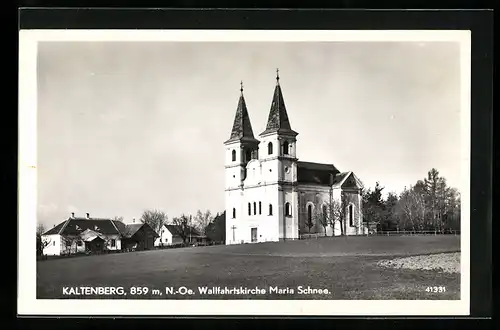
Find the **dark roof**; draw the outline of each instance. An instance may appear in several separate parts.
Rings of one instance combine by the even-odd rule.
[[[181,226],[168,224],[169,225],[164,225],[170,232],[174,236],[180,236],[179,234],[182,230]],[[187,235],[197,236],[201,236],[201,235],[195,228],[191,227],[190,228],[190,232],[188,231]]]
[[[77,235],[84,231],[88,229],[107,235],[120,234],[119,230],[116,227],[111,219],[91,218],[90,219],[84,218],[70,218],[43,234],[46,235],[56,234],[65,235]]]
[[[253,142],[258,143],[258,140],[255,139],[254,136],[249,116],[246,104],[243,93],[241,93],[238,104],[234,120],[233,126],[230,137],[226,142],[241,141]]]
[[[66,224],[67,220],[66,220],[62,222],[49,230],[42,234],[43,235],[49,235],[58,234],[62,227]]]
[[[341,172],[343,173],[339,173],[335,176],[333,184],[334,185],[340,184],[346,177],[346,176],[350,174],[350,172]]]
[[[283,96],[281,88],[279,84],[279,77],[277,77],[277,83],[274,92],[271,106],[266,127],[265,131],[260,134],[261,135],[274,132],[283,133],[296,136],[298,133],[292,130],[289,119],[287,113]]]
[[[125,233],[127,230],[127,225],[121,221],[117,220],[111,220],[112,222],[117,228],[120,233]]]
[[[146,225],[143,223],[135,223],[131,224],[127,224],[122,232],[122,235],[127,238],[129,238],[133,236],[143,225]]]
[[[141,227],[145,225],[144,223],[140,223],[126,224],[118,220],[94,218],[89,219],[85,218],[69,218],[43,234],[44,235],[60,234],[61,235],[78,235],[88,229],[104,235],[114,235],[118,234],[128,238],[132,237]]]
[[[335,179],[336,174],[339,172],[333,164],[326,164],[307,162],[297,161],[297,171],[298,169],[297,177],[298,183],[304,183],[324,185],[332,185]]]

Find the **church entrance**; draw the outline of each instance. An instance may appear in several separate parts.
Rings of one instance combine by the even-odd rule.
[[[251,242],[257,242],[257,228],[251,228]]]

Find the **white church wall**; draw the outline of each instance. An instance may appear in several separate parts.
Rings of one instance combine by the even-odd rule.
[[[235,226],[237,229],[239,226],[238,221],[243,219],[242,204],[243,206],[242,197],[242,190],[231,190],[226,192],[226,244],[234,244],[237,242],[233,240],[233,231],[232,227]],[[235,210],[235,216],[233,219],[233,207]],[[236,239],[237,237],[237,233],[235,233]]]

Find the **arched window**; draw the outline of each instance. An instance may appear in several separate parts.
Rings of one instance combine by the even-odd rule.
[[[259,200],[259,215],[262,214],[262,204]]]
[[[246,152],[246,160],[247,162],[251,160],[252,156],[252,151],[251,149],[247,149]]]
[[[232,210],[232,217],[233,219],[236,218],[236,210],[234,207]]]
[[[253,205],[254,211],[254,215],[256,215],[257,211],[256,202],[254,202]]]
[[[326,221],[327,217],[327,207],[328,206],[324,205],[322,207],[322,213],[323,219],[325,219]]]
[[[232,160],[233,162],[236,161],[236,150],[232,150]]]
[[[285,205],[285,216],[289,216],[293,215],[291,213],[291,207],[290,203],[286,202]]]
[[[269,204],[269,215],[273,215],[273,209],[272,204]]]
[[[272,142],[269,142],[268,145],[268,154],[271,155],[273,154],[273,146]]]
[[[351,203],[348,208],[349,212],[349,223],[351,227],[354,226],[353,219],[353,206]]]
[[[307,208],[307,218],[308,222],[312,222],[312,206],[310,203]]]
[[[251,203],[248,203],[248,215],[251,215]]]
[[[284,155],[288,155],[289,153],[289,145],[288,141],[285,141],[283,144],[283,153]]]

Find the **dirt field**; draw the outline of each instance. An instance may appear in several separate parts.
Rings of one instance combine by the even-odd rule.
[[[455,272],[444,272],[434,269],[428,269],[382,266],[391,260],[411,256],[456,252],[460,252],[460,236],[432,236],[358,237],[333,237],[288,242],[183,248],[39,261],[37,265],[37,299],[64,299],[269,299],[460,299],[460,274]],[[86,295],[83,286],[98,287],[124,287],[104,295]],[[438,292],[428,291],[427,287],[446,287]],[[240,288],[240,292],[229,292],[234,288]],[[453,262],[459,262],[460,258],[455,258]],[[219,292],[227,287],[228,291]],[[250,292],[244,290],[259,289]]]

